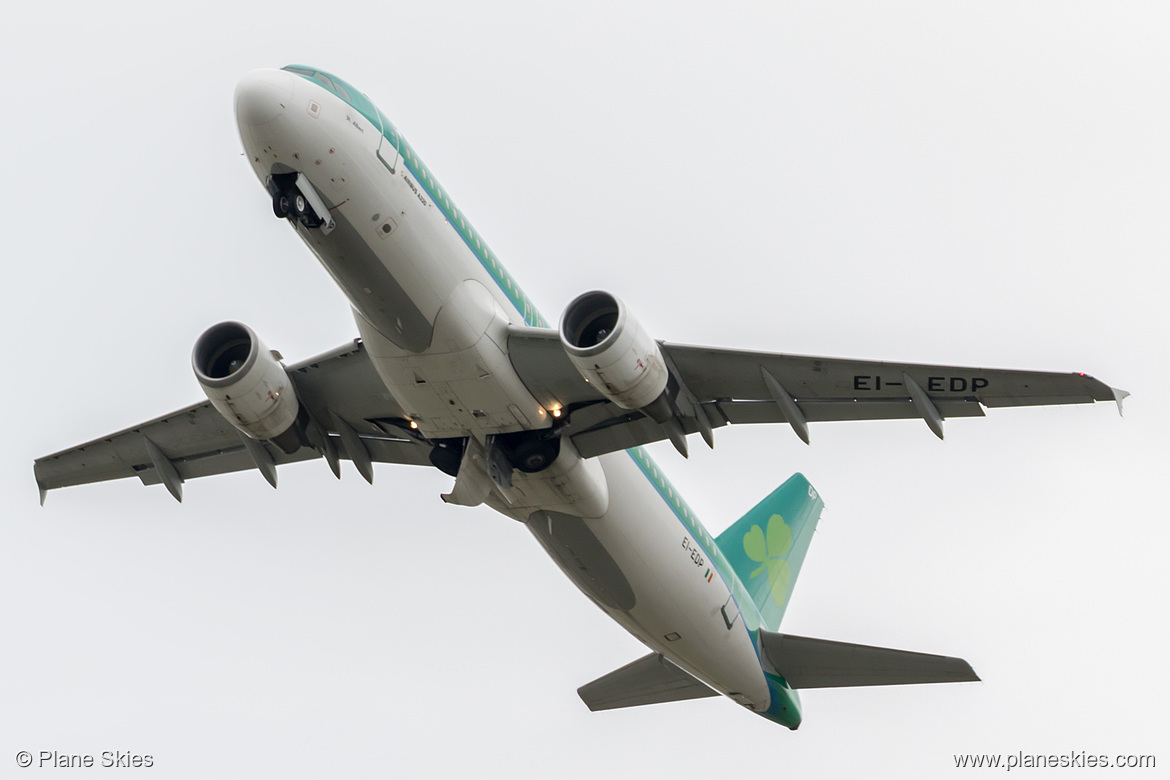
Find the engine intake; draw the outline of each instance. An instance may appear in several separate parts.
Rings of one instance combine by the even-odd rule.
[[[604,291],[592,291],[580,295],[569,304],[561,318],[559,332],[561,342],[571,361],[582,375],[606,398],[624,409],[642,411],[660,423],[671,417],[671,407],[666,393],[669,373],[658,346],[618,298]]]
[[[212,405],[236,428],[253,439],[272,441],[287,453],[295,452],[300,446],[300,438],[295,425],[300,408],[293,386],[283,367],[252,330],[241,323],[228,321],[216,324],[203,333],[196,342],[192,354],[192,364],[197,379]]]

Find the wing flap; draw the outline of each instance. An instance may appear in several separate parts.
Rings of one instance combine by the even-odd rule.
[[[909,398],[904,399],[875,400],[835,399],[804,401],[800,402],[800,408],[809,422],[914,419],[921,417]],[[713,404],[728,422],[734,424],[787,422],[778,405],[770,401],[718,401]],[[973,399],[940,401],[937,405],[939,410],[945,417],[978,417],[986,415],[979,402]]]
[[[235,448],[200,454],[171,461],[182,480],[249,470],[257,466],[242,444]],[[380,439],[367,436],[359,436],[374,462],[425,466],[430,465],[427,448],[409,440]],[[320,454],[311,448],[303,447],[291,455],[265,443],[261,443],[277,466],[320,458]],[[161,476],[148,461],[134,466],[134,473],[145,486],[162,483]],[[339,457],[350,460],[343,447],[338,447]],[[338,437],[334,436],[334,443],[339,442]]]
[[[718,696],[718,693],[659,654],[652,653],[578,688],[578,694],[591,711],[595,711]]]
[[[760,631],[760,645],[769,662],[793,689],[979,681],[979,677],[964,659]]]

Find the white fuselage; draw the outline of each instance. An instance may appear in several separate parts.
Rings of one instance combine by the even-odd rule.
[[[349,298],[366,351],[387,388],[425,437],[432,438],[470,437],[482,446],[488,434],[549,428],[556,410],[534,396],[517,377],[507,353],[508,327],[546,324],[398,133],[380,128],[327,88],[287,71],[261,70],[248,74],[237,89],[236,112],[245,153],[262,184],[274,173],[303,173],[328,207],[337,226],[329,233],[289,221]],[[642,451],[616,453],[585,461],[565,438],[557,462],[538,474],[515,473],[510,491],[494,485],[486,503],[528,526],[575,583],[617,622],[648,646],[721,692],[759,712],[768,708],[770,695],[753,640],[742,619],[728,628],[721,608],[730,603],[729,584],[704,558],[719,551],[695,519],[689,528],[664,494],[672,490]]]

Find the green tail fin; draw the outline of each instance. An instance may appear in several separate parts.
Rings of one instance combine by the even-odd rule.
[[[764,626],[774,631],[778,628],[792,592],[824,503],[804,476],[796,473],[716,538],[716,543],[760,611]]]

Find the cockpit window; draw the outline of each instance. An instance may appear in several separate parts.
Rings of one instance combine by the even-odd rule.
[[[378,128],[384,134],[389,133],[396,147],[398,143],[396,132],[389,120],[377,109],[367,97],[353,86],[336,77],[316,69],[297,65],[288,65],[280,69],[293,73],[321,85],[335,94],[355,109]]]
[[[325,87],[336,94],[348,103],[352,104],[352,100],[346,90],[339,81],[332,79],[323,72],[318,71],[314,74],[314,78]]]
[[[345,88],[339,80],[333,78],[333,88],[336,94],[348,103],[353,105],[353,101]]]
[[[352,106],[356,104],[346,85],[338,79],[332,78],[324,72],[309,68],[293,65],[289,65],[280,69],[305,77],[310,80],[314,80],[336,94]]]

